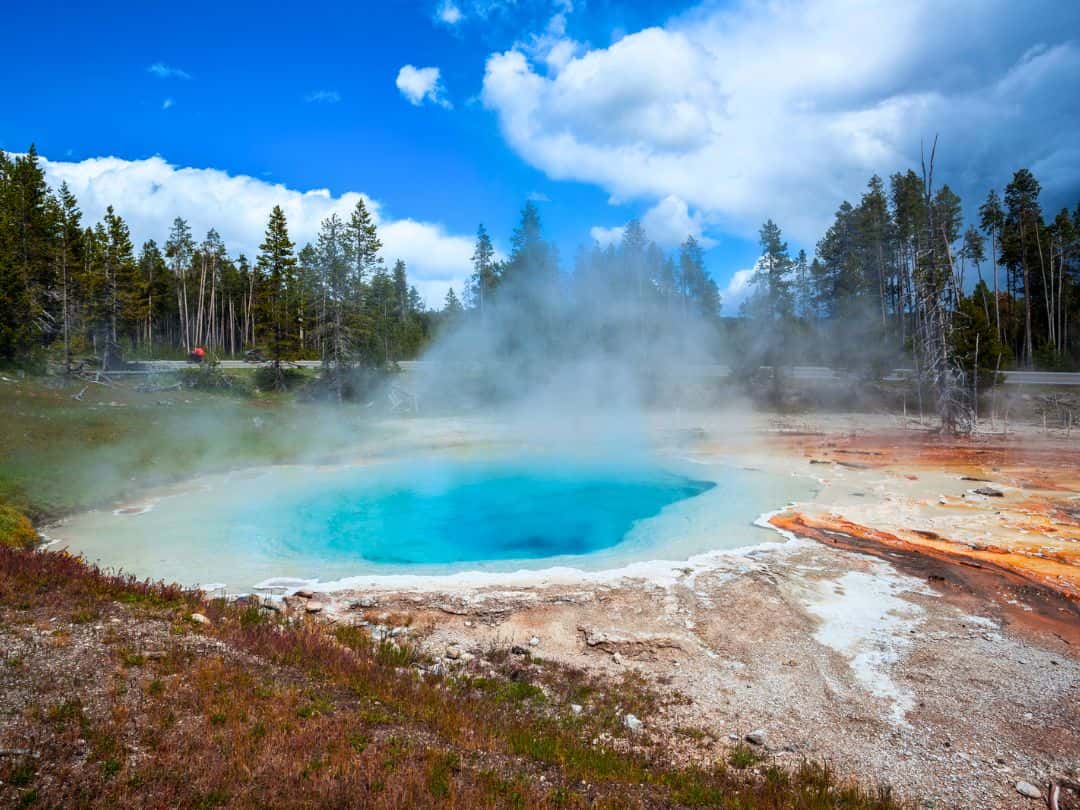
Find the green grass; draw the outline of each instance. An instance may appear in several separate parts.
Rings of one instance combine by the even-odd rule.
[[[78,510],[95,507],[144,489],[206,472],[259,464],[323,458],[342,452],[343,445],[357,437],[363,427],[350,409],[327,411],[332,406],[297,402],[288,395],[265,394],[248,400],[191,390],[141,394],[128,387],[84,386],[80,381],[32,380],[0,384],[0,538],[13,534],[25,543],[25,527],[16,513],[21,512],[38,522]],[[82,402],[71,398],[85,387]]]

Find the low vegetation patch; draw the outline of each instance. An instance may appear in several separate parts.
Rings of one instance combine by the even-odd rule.
[[[507,655],[492,664],[496,675],[436,674],[415,647],[372,641],[365,629],[277,616],[249,606],[209,600],[172,586],[105,574],[64,553],[0,548],[0,615],[16,664],[6,667],[7,696],[0,699],[0,748],[21,754],[0,758],[0,806],[165,807],[350,806],[393,807],[566,807],[899,808],[890,796],[840,781],[826,768],[809,762],[788,771],[737,753],[712,759],[709,768],[673,764],[668,739],[629,731],[621,721],[627,711],[650,717],[662,700],[636,679],[608,680],[525,656]],[[705,745],[706,735],[679,734],[683,745]],[[209,619],[208,625],[189,620],[196,611]],[[586,708],[579,713],[569,710],[575,700]]]
[[[28,549],[34,547],[38,542],[38,536],[30,520],[20,511],[10,505],[0,504],[0,545],[20,549]]]

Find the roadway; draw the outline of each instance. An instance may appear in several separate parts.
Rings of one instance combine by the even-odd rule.
[[[1071,372],[1019,371],[1001,371],[1005,385],[1056,386],[1080,386],[1080,373]],[[851,381],[851,375],[847,371],[821,367],[800,366],[785,369],[785,374],[792,379],[824,381]],[[174,360],[144,361],[138,364],[142,369],[118,373],[165,373],[195,366],[189,362]],[[723,365],[715,364],[688,367],[696,376],[706,378],[728,378],[731,374],[731,369]],[[418,371],[439,365],[431,361],[402,361],[398,364],[404,372]],[[256,368],[259,364],[236,360],[221,360],[218,367],[231,370]],[[884,379],[897,382],[913,373],[910,369],[895,369]],[[305,368],[320,368],[321,362],[314,360],[301,360],[288,364]],[[462,363],[462,370],[478,371],[476,364]]]

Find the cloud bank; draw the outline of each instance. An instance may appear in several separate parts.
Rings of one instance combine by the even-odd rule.
[[[321,220],[334,213],[346,219],[361,198],[374,215],[384,247],[381,255],[388,264],[399,258],[407,263],[410,276],[430,306],[440,306],[447,289],[452,284],[459,294],[471,268],[472,238],[448,233],[442,225],[407,218],[394,220],[385,214],[377,201],[360,192],[347,192],[335,197],[326,189],[301,191],[242,175],[232,175],[219,170],[173,166],[158,156],[140,160],[101,157],[75,162],[42,160],[48,182],[54,187],[65,181],[77,197],[87,223],[97,222],[111,203],[129,224],[136,246],[153,237],[162,246],[175,216],[186,218],[198,240],[212,227],[217,229],[232,254],[244,253],[253,260],[262,241],[270,209],[279,204],[286,213],[290,235],[298,247],[314,240]]]
[[[871,173],[886,174],[918,164],[920,143],[940,133],[939,176],[960,191],[971,209],[992,185],[1001,185],[1013,169],[1028,165],[1040,178],[1048,195],[1080,191],[1080,96],[1066,89],[1080,86],[1080,44],[1067,37],[1080,29],[1080,5],[1034,0],[1022,7],[1001,1],[959,0],[953,3],[838,0],[740,0],[730,7],[708,3],[663,25],[627,35],[607,47],[585,48],[551,25],[538,37],[487,58],[481,98],[497,117],[505,139],[518,155],[551,178],[596,183],[616,201],[640,200],[666,206],[668,223],[699,228],[705,223],[750,238],[763,220],[771,216],[798,240],[813,244],[842,199],[858,199]]]

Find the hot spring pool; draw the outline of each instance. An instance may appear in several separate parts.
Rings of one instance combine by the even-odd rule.
[[[140,576],[192,584],[223,583],[236,592],[279,578],[328,581],[369,574],[440,574],[468,570],[501,571],[562,566],[596,570],[647,559],[683,560],[700,551],[741,546],[771,538],[752,523],[761,514],[806,494],[807,486],[791,478],[731,467],[655,462],[612,465],[564,459],[534,458],[466,460],[436,458],[341,467],[274,467],[206,477],[169,491],[154,493],[126,508],[80,514],[49,531],[51,537],[94,562]]]

